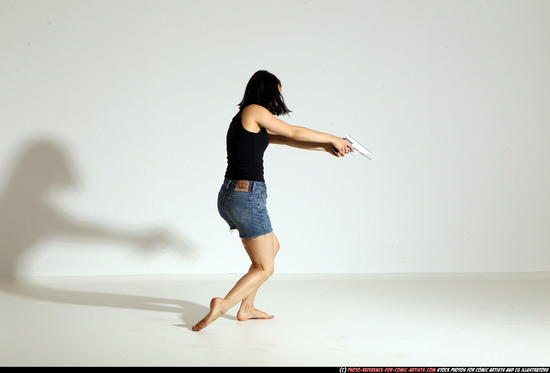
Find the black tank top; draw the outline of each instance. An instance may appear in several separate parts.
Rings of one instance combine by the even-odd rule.
[[[227,159],[227,166],[225,178],[231,180],[247,180],[264,182],[263,155],[269,143],[269,136],[266,129],[262,127],[258,133],[248,132],[242,125],[242,110],[240,110],[237,115],[233,118],[228,130],[226,139]]]

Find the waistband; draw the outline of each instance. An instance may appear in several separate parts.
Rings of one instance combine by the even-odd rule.
[[[249,181],[249,185],[248,192],[254,192],[267,189],[266,183],[265,182],[253,181]],[[236,187],[239,180],[234,180],[224,179],[223,188],[225,190],[232,190]]]

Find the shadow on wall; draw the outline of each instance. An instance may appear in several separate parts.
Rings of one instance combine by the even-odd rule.
[[[18,276],[18,266],[23,254],[45,239],[70,237],[90,241],[111,242],[117,244],[134,247],[141,252],[145,249],[152,249],[169,246],[185,254],[191,254],[191,248],[172,234],[162,229],[140,230],[118,230],[96,223],[82,220],[68,214],[55,204],[52,197],[56,193],[63,192],[76,187],[78,176],[68,152],[60,143],[50,140],[36,140],[24,147],[12,170],[12,174],[0,195],[0,276]]]
[[[142,309],[161,309],[153,303],[172,303],[175,307],[159,307],[167,311],[179,311],[185,305],[196,310],[193,315],[204,314],[205,307],[183,301],[122,295],[67,291],[40,286],[36,282],[30,283],[17,276],[21,258],[27,252],[45,239],[71,237],[91,241],[109,241],[121,245],[134,247],[140,252],[161,247],[169,246],[186,255],[192,254],[191,248],[172,234],[163,230],[148,230],[119,231],[96,223],[84,221],[66,213],[52,201],[52,195],[76,187],[78,176],[68,152],[62,144],[54,140],[39,139],[30,143],[22,149],[19,157],[13,165],[12,172],[6,184],[0,191],[0,276],[14,277],[8,281],[0,289],[23,296],[63,303]]]

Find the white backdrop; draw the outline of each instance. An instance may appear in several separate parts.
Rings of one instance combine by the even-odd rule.
[[[216,197],[225,169],[225,133],[250,76],[258,69],[268,69],[282,80],[285,99],[292,112],[287,122],[340,135],[351,134],[376,153],[373,161],[357,157],[335,158],[325,154],[270,145],[265,158],[271,220],[282,245],[276,264],[278,273],[550,271],[550,157],[547,150],[550,137],[550,1],[389,1],[341,0],[337,1],[35,0],[0,0],[0,269],[4,275],[73,275],[163,273],[230,273],[247,271],[248,260],[236,233],[231,235],[216,211]]]

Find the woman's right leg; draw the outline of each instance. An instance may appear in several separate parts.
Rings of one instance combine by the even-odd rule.
[[[212,298],[210,305],[210,312],[192,328],[195,332],[203,329],[238,303],[257,290],[259,286],[265,282],[272,274],[274,270],[274,246],[273,232],[256,238],[243,240],[243,244],[252,262],[251,270],[241,278],[229,292],[225,298]]]
[[[258,288],[245,298],[243,299],[239,310],[237,314],[237,318],[241,321],[245,321],[251,319],[271,319],[274,317],[266,313],[255,308],[254,303],[255,298],[257,291],[260,289]],[[268,235],[272,235],[273,245],[273,258],[275,258],[280,248],[279,242],[277,238],[273,232]],[[250,270],[252,270],[254,266],[250,266]],[[246,245],[246,243],[243,239],[243,244]]]

